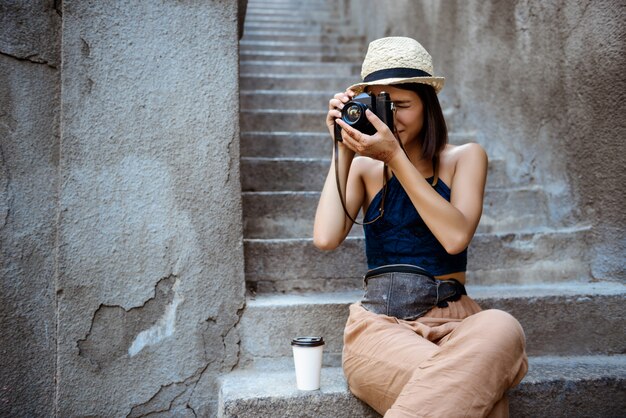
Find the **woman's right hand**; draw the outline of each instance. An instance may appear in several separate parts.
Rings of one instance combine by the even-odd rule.
[[[357,170],[351,170],[355,152],[350,149],[342,142],[338,142],[338,155],[333,154],[327,177],[324,184],[316,212],[313,235],[313,242],[316,247],[323,250],[331,250],[340,245],[348,234],[353,222],[345,215],[337,188],[337,180],[335,168],[336,162],[338,176],[341,192],[345,197],[345,203],[349,212],[354,219],[357,215],[363,200],[364,189],[361,178]],[[333,98],[329,100],[329,108],[326,119],[328,129],[334,142],[335,120],[341,117],[341,110],[348,101],[355,95],[353,91],[348,90],[344,92],[335,94]]]
[[[355,94],[353,91],[348,89],[344,92],[336,93],[333,98],[329,100],[329,110],[327,114],[326,121],[327,126],[331,136],[334,141],[335,129],[335,120],[341,117],[341,110],[348,101],[352,100]]]

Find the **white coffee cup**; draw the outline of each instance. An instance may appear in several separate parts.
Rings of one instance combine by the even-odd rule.
[[[298,337],[293,339],[291,343],[293,350],[297,388],[300,390],[318,390],[320,387],[320,380],[322,361],[323,348],[325,343],[322,337]]]

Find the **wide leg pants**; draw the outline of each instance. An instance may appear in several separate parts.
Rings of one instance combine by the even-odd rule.
[[[351,392],[387,418],[404,417],[508,417],[508,402],[505,391],[519,383],[527,372],[528,364],[525,348],[525,337],[519,322],[508,313],[498,310],[482,310],[471,298],[465,296],[443,308],[434,308],[418,320],[406,321],[369,312],[357,303],[350,305],[350,314],[344,332],[343,368]]]

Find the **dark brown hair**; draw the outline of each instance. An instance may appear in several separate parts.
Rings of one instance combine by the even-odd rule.
[[[423,104],[424,122],[422,130],[420,133],[420,139],[422,142],[422,157],[429,160],[438,159],[439,155],[443,150],[448,142],[448,137],[447,128],[443,114],[435,89],[430,85],[418,83],[409,83],[405,84],[392,85],[398,88],[415,92],[420,98]]]

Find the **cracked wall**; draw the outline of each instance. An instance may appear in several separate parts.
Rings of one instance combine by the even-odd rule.
[[[59,327],[57,416],[142,416],[157,412],[170,416],[215,416],[217,396],[216,376],[230,370],[237,362],[239,337],[233,330],[244,302],[243,256],[239,172],[237,3],[228,0],[179,2],[91,2],[63,0],[63,23],[60,174],[59,216],[58,297]]]
[[[50,1],[30,1],[26,2],[0,2],[0,322],[2,326],[0,373],[0,416],[54,416],[56,329],[55,292],[55,254],[58,150],[59,144],[59,115],[60,75],[58,70],[60,59],[60,17]]]
[[[384,36],[410,36],[419,40],[432,54],[436,71],[446,77],[446,85],[441,94],[442,104],[451,111],[450,123],[453,130],[477,131],[478,141],[485,145],[491,158],[506,159],[509,174],[523,182],[544,185],[549,197],[550,228],[580,224],[593,226],[593,236],[590,248],[591,274],[597,279],[624,280],[623,255],[626,250],[626,241],[623,236],[626,220],[622,206],[626,198],[625,148],[626,110],[626,81],[622,75],[626,59],[626,9],[623,2],[570,2],[563,0],[469,1],[397,0],[392,7],[373,0],[343,0],[348,18],[359,27],[369,40]]]
[[[85,337],[78,341],[79,355],[89,359],[92,364],[99,369],[103,369],[118,361],[123,357],[132,357],[140,353],[143,349],[160,343],[175,334],[175,317],[177,308],[182,298],[177,290],[180,281],[173,276],[159,280],[155,289],[155,295],[140,306],[126,310],[120,306],[100,305],[94,314],[89,331]]]

